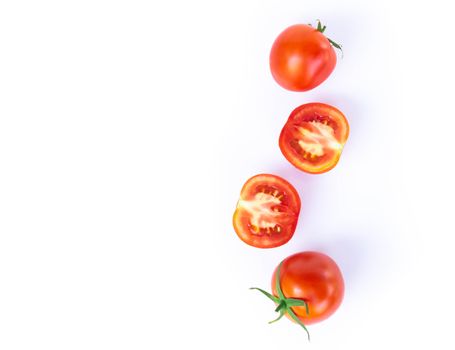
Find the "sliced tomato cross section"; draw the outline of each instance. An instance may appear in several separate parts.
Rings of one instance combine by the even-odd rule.
[[[233,218],[233,224],[235,231],[241,240],[252,246],[260,248],[270,248],[280,246],[289,241],[295,232],[301,205],[300,198],[295,188],[288,182],[282,178],[271,174],[260,174],[249,179],[244,185],[241,191],[240,196]]]
[[[297,107],[291,114],[281,132],[279,142],[280,149],[287,160],[296,167],[308,173],[322,173],[330,170],[336,165],[338,161],[349,134],[349,125],[343,113],[334,107],[326,104],[318,103],[309,103]]]

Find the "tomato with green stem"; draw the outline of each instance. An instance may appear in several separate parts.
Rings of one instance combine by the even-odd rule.
[[[291,26],[284,30],[276,39],[273,44],[270,54],[270,67],[272,75],[276,82],[284,88],[293,91],[305,91],[313,89],[327,79],[334,69],[337,61],[336,54],[333,47],[341,50],[341,46],[325,36],[324,32],[326,28],[319,20],[317,28],[304,24],[299,24]]]
[[[272,277],[272,294],[255,287],[250,289],[258,290],[278,305],[274,311],[279,312],[278,318],[270,322],[271,323],[279,320],[285,315],[305,329],[309,337],[309,333],[306,326],[326,319],[330,316],[337,310],[341,303],[344,295],[344,282],[341,271],[333,259],[322,253],[309,251],[295,254],[288,257],[281,262],[275,270]]]

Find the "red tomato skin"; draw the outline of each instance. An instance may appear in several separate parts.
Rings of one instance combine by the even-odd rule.
[[[311,26],[303,24],[298,24],[289,27],[282,32],[276,39],[273,44],[270,54],[270,68],[273,77],[279,85],[288,90],[301,92],[311,90],[319,85],[328,78],[334,69],[337,61],[336,52],[326,37],[320,32]]]
[[[308,303],[309,309],[309,315],[307,315],[305,308],[301,306],[291,308],[305,325],[310,325],[325,320],[337,310],[343,300],[344,294],[344,282],[341,271],[333,259],[322,253],[309,251],[295,254],[290,256],[283,261],[280,272],[280,281],[281,288],[285,297],[290,298],[303,299]],[[272,277],[272,292],[277,297],[277,292],[275,286],[276,268]]]
[[[294,109],[290,115],[280,134],[279,141],[279,146],[281,151],[284,156],[293,166],[307,173],[314,174],[321,174],[332,170],[337,164],[341,156],[342,150],[349,136],[350,129],[348,121],[342,112],[333,106],[327,104],[316,102],[302,105]],[[300,124],[299,120],[311,119],[312,114],[323,115],[332,120],[335,127],[335,136],[338,141],[343,147],[335,152],[329,150],[317,163],[300,158],[290,147],[289,140],[293,138],[291,130],[295,124]]]
[[[283,193],[282,204],[288,208],[292,214],[284,221],[278,223],[283,225],[282,230],[279,234],[275,233],[268,235],[258,235],[252,234],[249,221],[250,217],[241,207],[237,206],[233,216],[233,224],[234,230],[239,238],[245,243],[251,246],[264,249],[277,247],[286,244],[293,236],[295,232],[301,207],[301,203],[299,195],[294,186],[284,179],[278,176],[270,174],[260,174],[254,176],[247,180],[241,190],[240,200],[247,200],[252,198],[255,194],[258,186],[269,186],[279,190]]]

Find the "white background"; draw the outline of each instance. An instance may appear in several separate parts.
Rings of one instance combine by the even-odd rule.
[[[455,53],[450,2],[338,1],[192,1],[1,1],[0,6],[0,349],[275,349],[312,347],[319,349],[379,349],[400,346],[428,346],[453,348],[454,280],[454,128],[453,89]],[[346,294],[341,308],[327,321],[310,327],[312,342],[307,345],[305,332],[286,319],[269,326],[274,306],[260,294],[247,289],[252,286],[269,288],[272,270],[283,258],[295,252],[312,249],[326,252],[337,261],[345,276]],[[301,193],[302,211],[297,232],[288,245],[267,251],[250,248],[237,238],[230,223],[241,186],[252,174],[272,172],[291,181]],[[279,132],[293,107],[312,101],[331,103],[342,110],[350,122],[351,134],[338,167],[325,175],[311,176],[299,172],[286,162],[277,146]],[[327,26],[327,35],[343,45],[345,55],[327,81],[309,93],[294,93],[281,89],[271,78],[268,66],[269,49],[277,34],[291,24],[314,22],[320,18]]]

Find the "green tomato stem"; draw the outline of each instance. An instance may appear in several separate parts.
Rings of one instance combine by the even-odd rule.
[[[277,268],[275,276],[275,288],[278,295],[279,296],[275,296],[259,288],[254,287],[250,288],[250,289],[259,291],[272,301],[277,304],[275,311],[279,312],[279,316],[275,319],[269,322],[269,324],[273,323],[279,320],[286,314],[287,314],[298,324],[306,331],[309,341],[310,339],[310,335],[308,330],[304,324],[293,311],[291,307],[298,306],[305,306],[306,312],[308,316],[310,314],[308,304],[306,301],[300,299],[290,298],[286,298],[281,288],[280,277],[282,261]]]
[[[326,37],[330,44],[337,49],[341,51],[342,57],[344,56],[344,53],[341,45],[330,39],[331,38]],[[323,34],[326,28],[326,25],[322,25],[321,21],[318,18],[317,22],[317,26],[316,30]],[[311,24],[310,25],[311,27]]]

